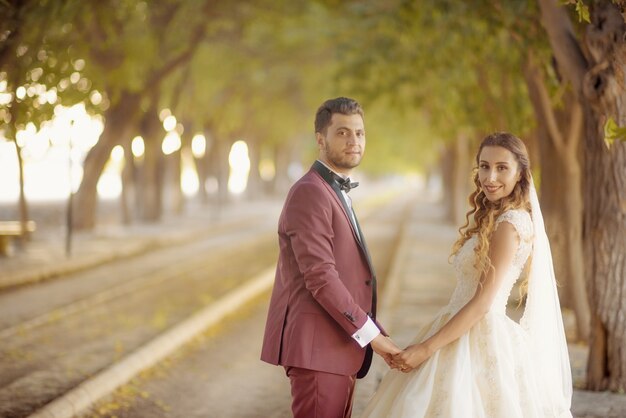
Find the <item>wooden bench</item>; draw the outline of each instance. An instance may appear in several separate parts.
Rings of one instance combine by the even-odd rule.
[[[24,230],[20,221],[0,221],[0,256],[10,256],[13,252],[13,241],[35,231],[36,229],[36,225],[34,221],[27,221]]]

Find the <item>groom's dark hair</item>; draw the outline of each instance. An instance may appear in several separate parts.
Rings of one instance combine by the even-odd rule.
[[[335,113],[340,113],[346,115],[350,115],[359,114],[364,120],[364,113],[362,108],[356,100],[344,97],[339,97],[334,99],[330,99],[324,102],[317,110],[314,125],[316,133],[326,134],[327,127],[330,125],[332,116]]]

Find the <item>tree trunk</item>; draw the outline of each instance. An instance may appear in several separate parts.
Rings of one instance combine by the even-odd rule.
[[[463,134],[458,134],[457,139],[453,142],[446,145],[441,157],[442,161],[440,165],[442,169],[443,191],[444,189],[443,202],[447,213],[446,218],[453,224],[459,227],[465,224],[466,220],[466,214],[469,209],[468,197],[472,186],[471,157],[469,153],[469,139]]]
[[[210,157],[212,142],[211,140],[212,136],[207,129],[204,133],[206,141],[206,147],[205,152],[203,156],[199,158],[195,157],[193,158],[198,176],[199,184],[199,195],[200,201],[202,205],[207,205],[209,202],[209,196],[206,188],[206,184],[210,174]]]
[[[228,158],[232,145],[232,141],[218,140],[215,145],[214,161],[213,161],[218,184],[217,199],[217,205],[219,209],[228,202],[229,198],[228,182],[229,180],[230,170]]]
[[[136,214],[134,213],[132,204],[135,200],[134,196],[136,191],[133,174],[135,170],[134,163],[134,158],[132,153],[130,140],[124,144],[124,166],[121,174],[122,186],[122,193],[120,198],[120,202],[122,214],[122,220],[123,224],[128,225],[132,223]]]
[[[562,286],[560,292],[562,305],[573,309],[576,315],[577,337],[583,340],[588,338],[591,317],[584,274],[582,231],[583,211],[581,170],[579,159],[579,152],[583,130],[583,110],[574,97],[570,97],[564,101],[570,104],[562,111],[555,110],[546,89],[541,70],[537,66],[531,53],[525,63],[523,71],[529,95],[543,140],[540,144],[541,160],[541,201],[554,258],[555,275]]]
[[[291,182],[289,175],[289,170],[291,151],[290,145],[286,144],[278,144],[274,146],[274,156],[275,174],[270,187],[270,193],[275,196],[284,196],[289,189]]]
[[[198,177],[199,186],[198,193],[198,197],[201,205],[205,205],[208,204],[209,200],[205,185],[208,177],[206,166],[206,159],[207,161],[206,154],[200,158],[193,157],[194,163]]]
[[[623,255],[626,251],[626,191],[626,142],[617,142],[608,150],[602,139],[602,128],[609,117],[613,118],[622,126],[626,126],[626,85],[624,75],[626,68],[626,45],[624,41],[625,26],[624,17],[610,1],[606,0],[595,3],[591,13],[592,21],[588,27],[586,49],[592,54],[593,62],[589,63],[585,58],[565,12],[554,0],[539,0],[544,25],[561,71],[567,81],[571,83],[584,110],[586,131],[585,141],[584,226],[586,275],[590,283],[589,291],[593,318],[588,366],[587,385],[589,389],[621,391],[626,390],[626,351],[622,347],[626,346],[626,260]]]
[[[459,134],[453,146],[451,189],[451,213],[454,224],[459,227],[465,223],[466,219],[466,214],[469,209],[468,204],[469,187],[471,176],[471,159],[469,149],[469,141],[466,135]]]
[[[144,188],[145,183],[146,185],[145,176],[145,138],[144,140],[144,154],[139,157],[131,156],[132,162],[132,182],[134,185],[134,190],[133,199],[134,203],[133,208],[133,218],[137,220],[142,220],[145,211]]]
[[[454,189],[453,185],[454,171],[454,153],[453,148],[454,144],[447,143],[442,150],[440,157],[441,163],[439,164],[442,170],[443,195],[442,198],[443,204],[446,211],[446,219],[451,223],[457,225],[455,222],[453,191]]]
[[[584,234],[586,243],[586,274],[591,278],[590,293],[594,317],[594,325],[588,371],[588,387],[593,390],[626,391],[626,310],[626,232],[626,142],[615,143],[609,151],[600,140],[587,140],[586,145],[587,165],[585,195],[586,210]]]
[[[114,146],[129,138],[130,129],[139,111],[139,104],[140,100],[139,95],[125,91],[118,102],[110,107],[105,114],[105,125],[104,130],[99,140],[86,156],[83,169],[83,178],[75,197],[74,206],[75,210],[74,225],[75,229],[91,229],[95,226],[96,220],[97,196],[97,183]]]
[[[626,388],[626,327],[626,227],[626,148],[626,142],[615,142],[609,150],[601,140],[603,127],[609,117],[614,119],[620,126],[626,127],[626,19],[609,1],[595,3],[591,14],[592,20],[587,29],[586,43],[593,60],[593,65],[584,78],[583,92],[598,116],[596,125],[589,124],[585,151],[588,159],[585,189],[585,202],[587,210],[585,218],[585,231],[587,256],[587,274],[591,279],[590,288],[594,317],[587,384],[590,389],[623,392]]]
[[[576,315],[576,322],[577,338],[584,341],[588,341],[590,329],[591,315],[584,273],[584,256],[582,235],[583,199],[581,192],[581,169],[575,157],[570,154],[563,159],[569,160],[564,163],[563,181],[563,188],[559,193],[563,198],[562,202],[563,210],[562,214],[565,236],[565,249],[563,262],[568,275],[559,277],[560,283],[565,285],[569,288],[566,292],[569,303]]]
[[[22,151],[21,147],[17,144],[17,140],[13,141],[15,147],[17,159],[18,159],[19,181],[19,197],[18,201],[19,217],[20,222],[23,233],[19,239],[28,240],[30,237],[30,233],[27,228],[27,223],[29,219],[29,213],[28,206],[25,194],[24,165],[21,151]]]
[[[24,233],[19,239],[29,239],[30,235],[27,229],[27,223],[29,219],[29,213],[28,206],[25,194],[24,163],[22,155],[22,149],[17,142],[17,131],[15,124],[19,112],[18,107],[21,104],[14,99],[13,100],[9,109],[11,122],[8,126],[8,133],[11,138],[15,148],[16,155],[18,162],[19,186],[18,209],[19,219],[21,224],[21,228]],[[13,86],[15,83],[13,80]],[[14,92],[14,98],[16,97]]]
[[[528,151],[529,156],[531,163],[531,169],[532,167],[532,163],[540,161],[541,155],[540,147],[542,142],[546,139],[543,132],[537,128],[525,135],[524,141]]]
[[[180,215],[184,212],[185,206],[185,196],[182,189],[182,148],[165,158],[166,159],[169,167],[168,168],[169,181],[166,182],[168,186],[170,193],[172,210],[175,215]]]
[[[164,158],[161,148],[162,141],[164,134],[157,113],[156,105],[152,104],[143,116],[140,124],[141,134],[144,139],[145,151],[141,169],[142,174],[141,195],[142,205],[141,220],[147,222],[156,222],[161,219],[163,211],[163,201],[162,197],[163,185]]]
[[[147,222],[157,222],[161,219],[163,212],[162,192],[163,186],[163,158],[160,147],[152,140],[146,142],[144,165],[143,167],[144,173],[143,179],[144,183],[142,189],[143,211],[141,215],[141,220]]]
[[[263,194],[263,181],[260,175],[261,145],[256,138],[249,137],[247,142],[248,146],[248,151],[250,163],[250,168],[248,178],[246,194],[248,198],[253,200],[259,197]]]

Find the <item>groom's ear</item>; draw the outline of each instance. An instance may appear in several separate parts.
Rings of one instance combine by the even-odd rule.
[[[318,144],[318,149],[321,150],[324,148],[325,137],[322,133],[318,132],[315,133],[316,138],[317,146]]]

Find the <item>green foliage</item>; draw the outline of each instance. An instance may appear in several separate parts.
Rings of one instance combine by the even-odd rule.
[[[174,85],[179,82],[184,92],[174,113],[184,114],[193,121],[194,129],[199,130],[206,126],[219,138],[230,139],[234,136],[244,135],[270,145],[287,141],[304,131],[309,132],[314,108],[309,104],[308,91],[321,90],[318,83],[323,82],[322,76],[329,71],[316,67],[315,62],[322,53],[321,43],[312,42],[310,14],[290,2],[285,2],[285,8],[275,2],[268,8],[239,11],[237,16],[223,17],[223,29],[219,36],[206,41],[199,47],[187,70],[181,70],[177,81],[168,81],[168,90],[178,88]],[[232,24],[225,24],[227,19],[232,19]]]
[[[576,11],[578,15],[580,21],[584,21],[588,23],[590,23],[590,15],[588,6],[584,4],[583,0],[577,0],[576,3]]]
[[[400,1],[382,3],[373,1],[360,4],[358,21],[364,22],[364,33],[359,38],[344,36],[339,38],[348,40],[340,46],[344,60],[343,72],[355,74],[348,82],[353,87],[361,87],[370,100],[386,99],[396,108],[420,109],[429,115],[426,129],[440,133],[438,137],[453,139],[461,132],[481,132],[497,130],[510,130],[522,135],[528,133],[532,118],[525,85],[520,69],[525,56],[523,46],[535,41],[536,26],[519,17],[536,13],[536,7],[528,2],[478,2],[470,4],[458,2],[432,0],[419,2]],[[438,146],[435,140],[422,144],[424,148]]]
[[[361,168],[368,173],[380,175],[391,173],[423,172],[436,164],[438,147],[431,145],[443,142],[438,134],[432,130],[428,120],[428,116],[415,109],[409,109],[403,111],[390,107],[380,100],[372,103],[364,102],[366,113],[366,151]]]
[[[0,121],[4,122],[5,135],[13,139],[17,130],[21,129],[28,123],[33,123],[37,127],[53,117],[55,107],[59,105],[71,105],[86,100],[91,90],[91,82],[83,78],[81,70],[84,64],[66,41],[67,34],[71,29],[68,23],[74,16],[76,2],[41,1],[35,4],[31,2],[17,3],[10,6],[0,5],[0,10],[5,18],[0,24],[4,36],[0,40],[0,80],[6,81],[6,91],[11,94],[11,101],[0,105]]]
[[[562,4],[567,5],[575,5],[575,9],[578,16],[579,22],[585,22],[590,23],[590,14],[588,5],[584,4],[584,0],[562,0]]]
[[[626,141],[626,127],[620,127],[612,117],[609,117],[606,122],[604,128],[604,140],[606,145],[609,150],[615,141]]]
[[[328,98],[343,95],[357,98],[365,107],[369,157],[364,160],[363,169],[372,172],[411,170],[431,164],[441,142],[455,139],[460,132],[480,134],[495,130],[509,130],[523,136],[534,126],[521,70],[528,48],[548,63],[549,55],[534,0],[457,2],[449,0],[331,1],[294,2],[287,0],[245,0],[234,2],[215,2],[208,0],[163,0],[155,3],[141,0],[108,0],[97,2],[43,0],[18,7],[2,1],[0,11],[11,18],[0,20],[0,30],[11,35],[0,39],[0,75],[14,93],[19,87],[57,89],[57,102],[40,102],[39,95],[28,96],[0,109],[0,121],[15,113],[12,123],[17,129],[30,121],[44,121],[52,116],[55,104],[87,103],[92,113],[102,113],[129,92],[143,96],[144,103],[156,100],[159,108],[170,108],[189,132],[208,131],[217,140],[250,139],[264,148],[278,147],[297,138],[313,137],[313,117],[318,105]],[[90,100],[97,91],[103,98],[101,102]],[[20,32],[23,27],[38,29]]]

